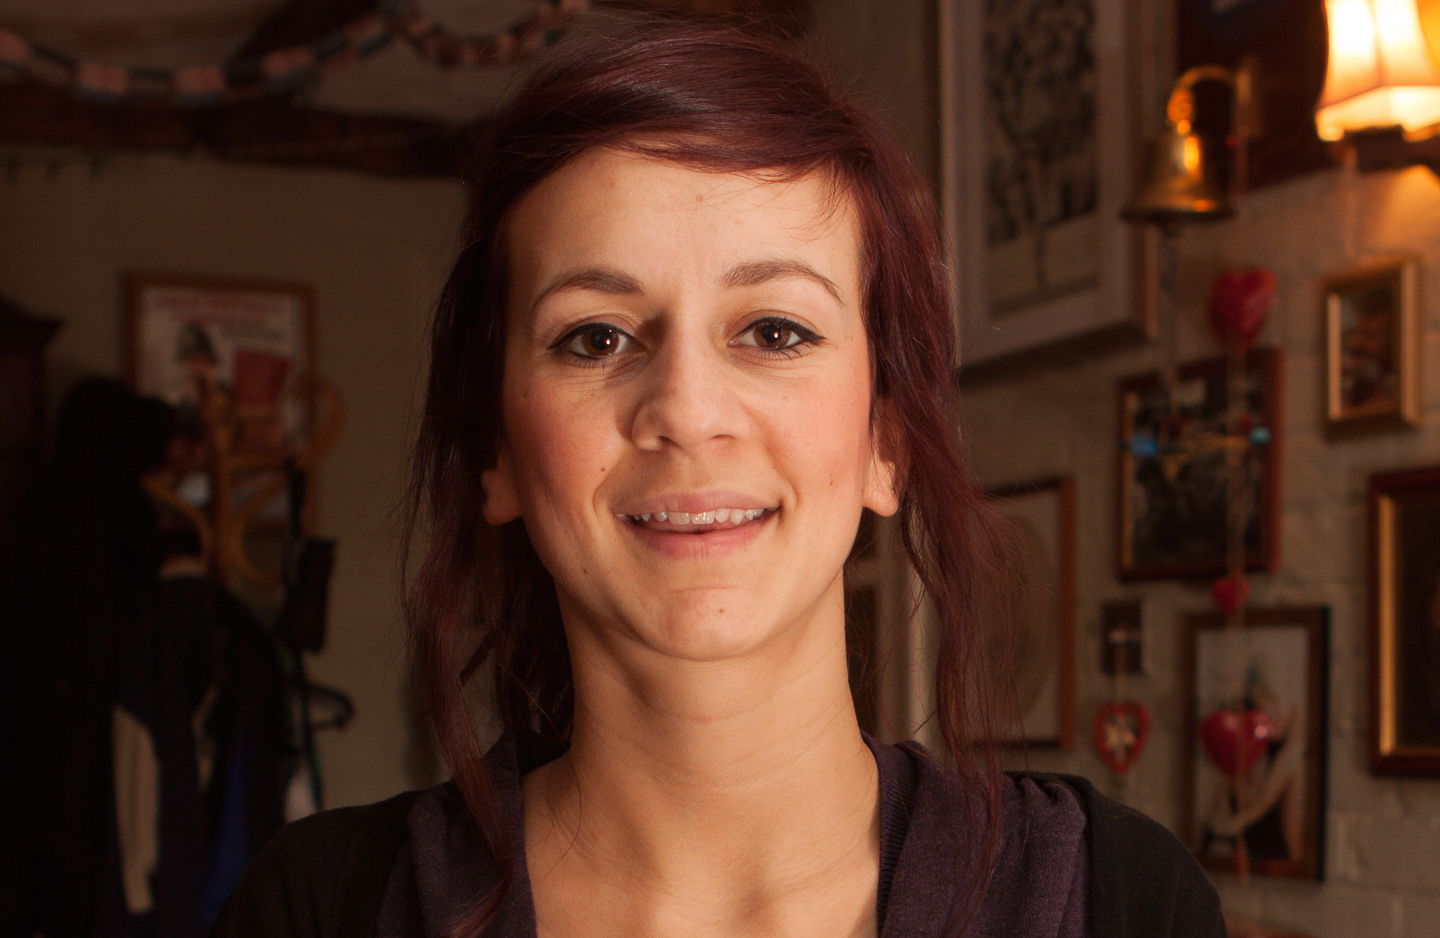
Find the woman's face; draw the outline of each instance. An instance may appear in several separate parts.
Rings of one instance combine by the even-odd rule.
[[[517,203],[508,223],[510,293],[503,398],[504,436],[497,468],[485,475],[487,521],[497,525],[521,516],[538,554],[554,578],[568,632],[583,630],[605,645],[695,660],[720,660],[754,652],[821,622],[842,633],[842,570],[864,505],[885,514],[894,512],[893,470],[872,439],[869,364],[861,307],[860,247],[855,213],[824,177],[772,183],[741,175],[699,172],[632,154],[597,148],[548,177]]]

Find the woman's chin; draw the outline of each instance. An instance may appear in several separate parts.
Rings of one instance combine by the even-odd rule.
[[[751,611],[734,608],[735,603],[699,602],[690,609],[672,607],[668,614],[652,618],[633,631],[639,643],[658,656],[682,662],[715,662],[738,661],[764,652],[783,629],[768,617]]]
[[[772,664],[767,669],[799,663],[809,647],[818,651],[837,639],[843,644],[843,583],[839,575],[817,596],[794,591],[757,574],[741,578],[749,585],[742,587],[731,582],[702,584],[692,581],[667,584],[653,581],[643,593],[633,593],[587,608],[574,597],[561,596],[561,610],[570,636],[572,661],[579,662],[596,653],[618,660],[625,670],[640,669],[663,677],[664,668],[698,664]]]
[[[777,619],[774,609],[747,609],[732,596],[703,596],[694,592],[673,597],[660,609],[647,610],[618,624],[600,627],[611,634],[597,636],[597,643],[608,647],[614,655],[628,659],[629,666],[647,669],[683,668],[688,664],[739,664],[749,661],[759,661],[772,654],[788,654],[797,629],[804,627],[797,621]]]

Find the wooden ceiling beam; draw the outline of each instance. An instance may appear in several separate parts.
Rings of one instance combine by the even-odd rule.
[[[708,14],[724,18],[731,18],[756,26],[780,38],[795,39],[804,35],[813,24],[813,12],[811,0],[601,0],[603,5],[624,8],[634,8],[665,12]]]
[[[121,150],[155,150],[204,155],[223,160],[286,165],[326,166],[399,176],[459,176],[462,158],[479,130],[477,126],[459,128],[427,120],[346,114],[295,107],[283,98],[264,98],[224,107],[183,110],[164,105],[107,103],[80,99],[68,91],[40,83],[0,83],[0,144],[67,147],[90,151]]]

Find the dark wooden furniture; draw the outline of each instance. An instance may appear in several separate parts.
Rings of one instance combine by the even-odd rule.
[[[0,295],[0,594],[8,590],[10,571],[15,568],[17,515],[23,499],[34,483],[42,461],[44,412],[43,359],[45,347],[60,328],[61,322],[32,314]]]

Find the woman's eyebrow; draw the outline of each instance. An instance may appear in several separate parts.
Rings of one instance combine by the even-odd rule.
[[[643,293],[644,289],[638,280],[618,270],[600,267],[587,267],[564,272],[557,277],[540,292],[530,306],[533,311],[547,298],[557,293],[573,290],[585,290],[614,295],[629,295]]]
[[[810,281],[820,286],[833,296],[837,302],[844,303],[839,286],[805,262],[791,259],[769,259],[738,263],[727,269],[720,278],[720,285],[733,288],[759,285],[781,278],[798,278]],[[561,273],[541,291],[531,305],[532,311],[553,294],[574,290],[586,290],[613,295],[632,295],[644,293],[644,287],[636,278],[612,268],[587,267]]]
[[[756,286],[780,278],[800,278],[816,283],[832,295],[837,302],[844,303],[839,287],[831,280],[803,261],[788,259],[774,259],[739,263],[729,268],[721,277],[721,284],[728,287]]]

